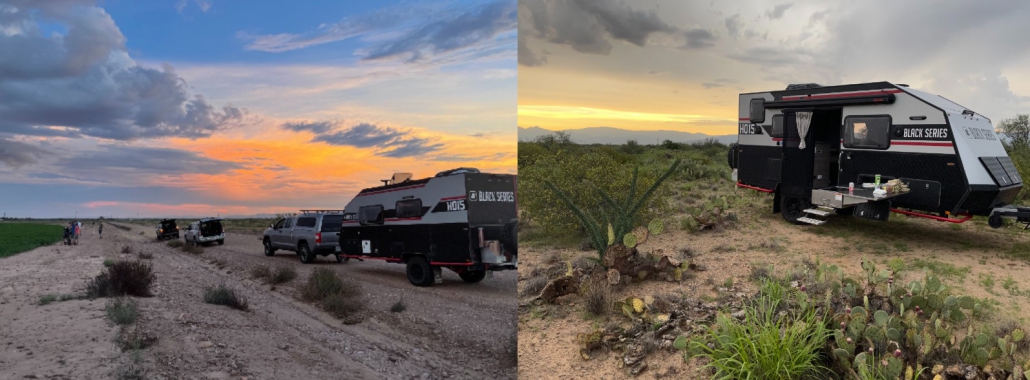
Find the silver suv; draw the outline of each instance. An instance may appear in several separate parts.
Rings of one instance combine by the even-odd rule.
[[[216,242],[220,245],[224,244],[224,240],[225,236],[221,222],[222,219],[214,218],[204,218],[190,224],[184,235],[184,239],[188,244],[201,245]]]
[[[264,254],[271,257],[279,249],[293,251],[299,255],[302,263],[313,263],[319,255],[324,256],[335,254],[338,262],[343,262],[349,260],[340,256],[340,248],[338,242],[338,236],[344,217],[342,210],[303,210],[301,215],[283,218],[278,220],[263,232]]]

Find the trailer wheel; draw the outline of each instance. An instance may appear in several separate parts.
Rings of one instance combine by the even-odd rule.
[[[517,256],[518,244],[517,232],[518,224],[517,220],[514,219],[506,223],[502,231],[502,235],[500,241],[508,251]]]
[[[266,238],[265,240],[264,238],[264,254],[267,256],[273,256],[276,250],[271,244],[270,239]]]
[[[427,260],[421,256],[416,256],[408,259],[406,271],[408,279],[413,285],[423,287],[431,286],[435,281],[433,269]]]
[[[459,273],[459,276],[467,283],[477,283],[481,281],[485,278],[486,274],[486,270],[466,270]]]
[[[992,214],[988,219],[988,225],[991,227],[996,229],[1001,227],[1004,226],[1004,221],[1002,217],[1000,215],[996,214]]]
[[[731,143],[729,147],[728,154],[727,158],[729,167],[732,169],[736,169],[737,168],[736,163],[736,157],[735,152],[736,154],[737,143]]]
[[[785,220],[793,224],[802,224],[804,223],[797,220],[805,215],[804,211],[808,206],[807,201],[801,198],[791,197],[783,198],[781,208],[781,214]]]
[[[301,243],[298,247],[298,251],[300,258],[301,262],[305,264],[309,264],[315,261],[316,257],[305,243]]]

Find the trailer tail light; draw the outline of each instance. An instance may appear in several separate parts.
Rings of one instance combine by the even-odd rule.
[[[322,236],[321,232],[317,232],[315,235],[315,243],[317,244],[321,244],[322,242]]]

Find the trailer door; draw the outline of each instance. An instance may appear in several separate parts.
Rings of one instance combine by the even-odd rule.
[[[813,186],[814,154],[815,149],[814,133],[807,133],[804,138],[805,144],[805,149],[800,149],[802,138],[798,130],[796,116],[798,110],[784,110],[784,135],[782,147],[783,157],[781,164],[781,179],[780,194],[781,198],[798,198],[810,200]]]

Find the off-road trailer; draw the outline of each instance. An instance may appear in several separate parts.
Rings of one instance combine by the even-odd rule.
[[[791,85],[786,90],[739,94],[738,143],[731,145],[728,158],[737,186],[774,194],[773,210],[792,223],[823,224],[831,214],[845,214],[885,221],[891,212],[957,223],[967,221],[974,215],[987,216],[991,227],[1002,227],[1002,217],[1014,218],[1030,227],[1030,208],[1009,205],[1023,186],[1023,181],[1005,150],[989,119],[943,97],[912,89],[903,84],[877,82],[823,87],[815,84]],[[907,193],[876,196],[861,184],[873,182],[876,175],[881,175],[881,182],[899,178],[911,190]]]
[[[382,186],[364,189],[346,205],[340,235],[341,258],[376,259],[406,264],[408,281],[417,286],[427,286],[441,282],[441,267],[453,270],[466,282],[477,283],[492,271],[517,269],[517,231],[516,195],[517,175],[480,173],[477,169],[460,168],[439,173],[434,177],[415,180],[407,173],[396,174]]]

